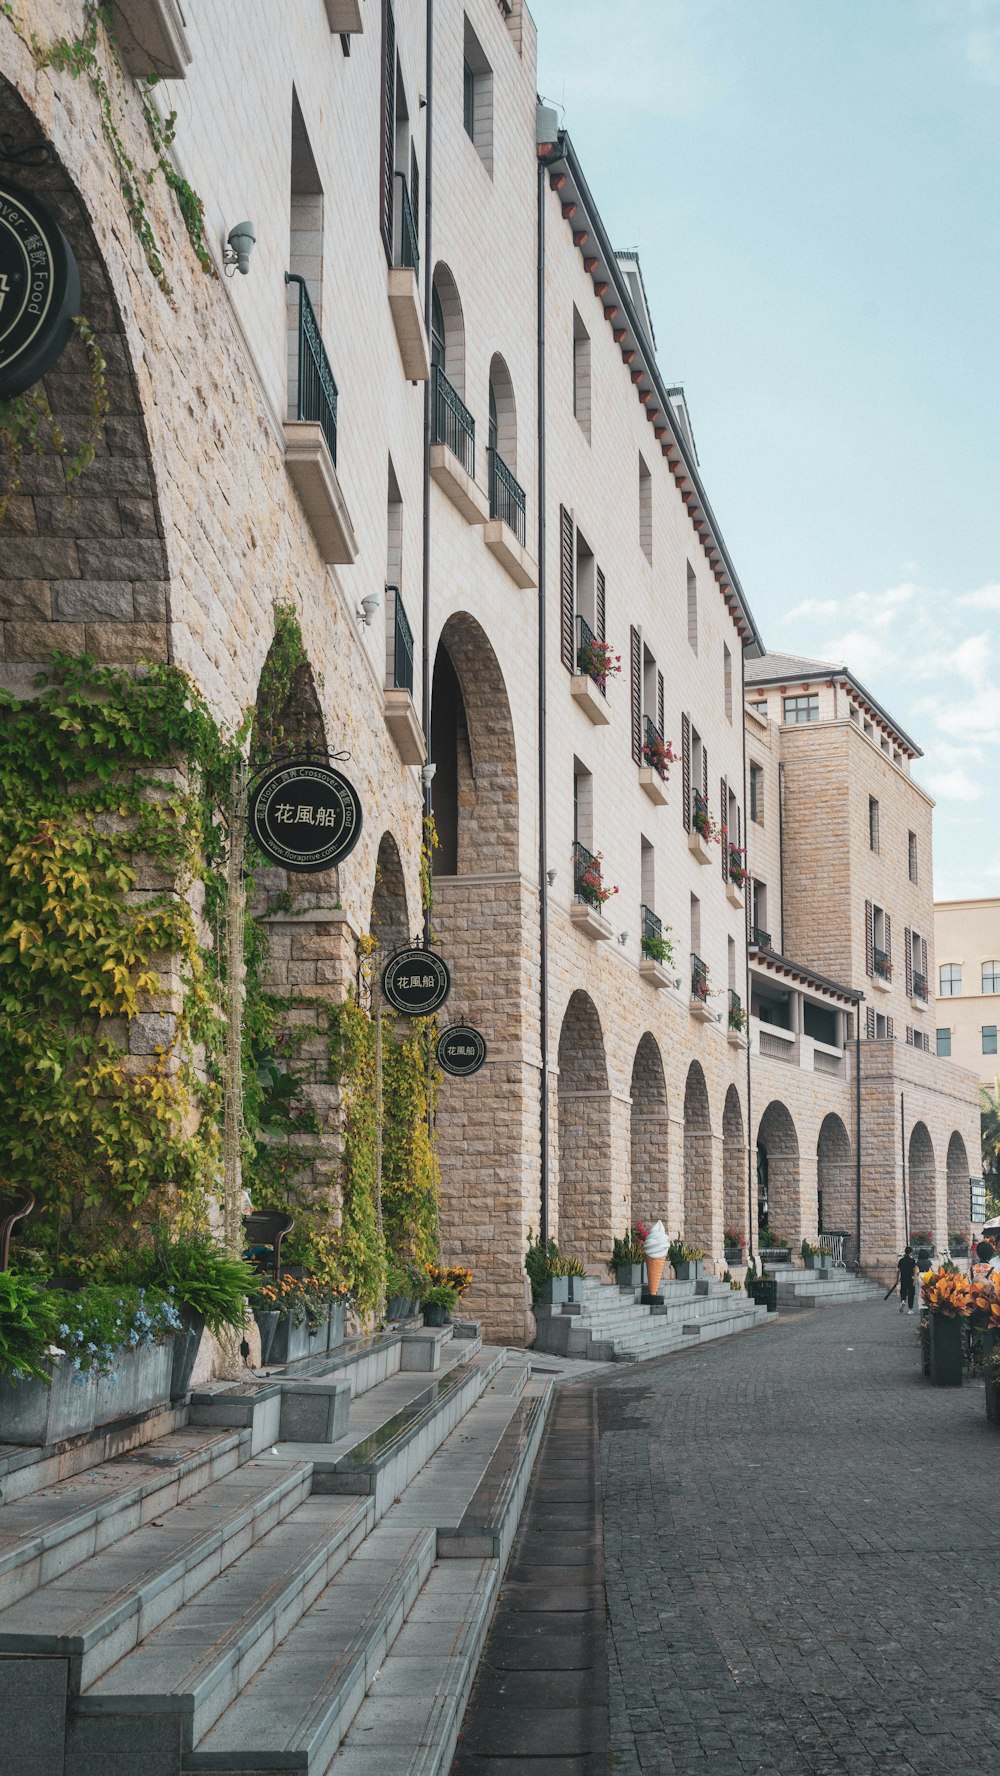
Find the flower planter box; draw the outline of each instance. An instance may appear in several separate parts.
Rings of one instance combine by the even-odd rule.
[[[666,805],[668,800],[666,783],[655,766],[645,765],[639,768],[639,783],[653,804],[657,806]]]
[[[51,1385],[33,1378],[16,1384],[0,1377],[0,1441],[20,1445],[47,1446],[88,1433],[98,1426],[168,1403],[174,1342],[169,1339],[162,1343],[118,1353],[116,1379],[77,1372],[69,1361],[57,1361],[53,1367]]]
[[[261,1346],[261,1367],[266,1367],[270,1361],[276,1331],[281,1315],[280,1310],[264,1310],[254,1309],[254,1319],[260,1334]]]
[[[576,1303],[582,1303],[584,1299],[584,1286],[587,1279],[585,1277],[571,1276],[566,1279],[569,1285],[568,1294],[568,1301]]]
[[[548,1277],[542,1285],[538,1299],[542,1304],[556,1305],[568,1302],[570,1277],[565,1276]]]
[[[757,1305],[764,1305],[769,1313],[777,1311],[777,1281],[771,1277],[755,1281],[751,1290],[752,1298]]]
[[[996,1427],[1000,1428],[1000,1383],[993,1381],[987,1373],[985,1385],[985,1401],[987,1421]]]
[[[745,893],[744,887],[735,883],[729,878],[726,885],[727,898],[732,905],[742,909],[744,905]]]
[[[439,1305],[429,1304],[423,1308],[423,1324],[427,1327],[442,1327],[451,1323],[451,1316],[447,1309]],[[568,1279],[559,1279],[566,1282]]]
[[[189,1393],[191,1378],[201,1343],[204,1330],[204,1319],[189,1308],[181,1308],[182,1329],[174,1335],[170,1383],[170,1398],[171,1402],[181,1400]]]
[[[297,1320],[293,1314],[286,1312],[279,1314],[270,1350],[269,1361],[275,1364],[282,1364],[297,1361],[309,1354],[310,1338],[308,1322],[304,1317]]]
[[[703,1271],[703,1262],[698,1260],[680,1262],[673,1266],[675,1276],[678,1281],[695,1281],[701,1278]]]
[[[713,861],[709,843],[697,829],[692,829],[688,835],[688,845],[690,850],[699,864],[708,865]]]
[[[329,1348],[330,1330],[330,1304],[326,1304],[321,1310],[321,1315],[314,1329],[310,1329],[309,1334],[308,1353],[309,1357],[326,1354]]]
[[[791,1262],[791,1249],[786,1247],[778,1248],[772,1248],[762,1247],[760,1251],[761,1263],[786,1264]]]
[[[962,1339],[963,1321],[958,1317],[934,1312],[929,1315],[930,1333],[930,1378],[933,1386],[949,1387],[961,1386],[963,1362]]]
[[[824,1262],[820,1255],[816,1254],[810,1254],[804,1258],[804,1265],[807,1271],[818,1271],[825,1267]]]
[[[749,1037],[741,1030],[730,1026],[727,1030],[727,1039],[729,1044],[737,1049],[745,1051],[749,1046]]]
[[[616,1266],[616,1277],[619,1287],[632,1288],[641,1288],[643,1284],[643,1263],[634,1264],[624,1264]]]
[[[609,725],[611,718],[605,695],[595,681],[586,673],[576,673],[570,679],[571,695],[593,725]]]
[[[572,924],[586,935],[596,941],[610,941],[614,934],[610,923],[597,908],[585,901],[574,901],[570,907],[570,916]]]
[[[724,1259],[727,1265],[731,1263],[742,1264],[745,1260],[745,1255],[744,1248],[742,1246],[733,1248],[724,1248]]]

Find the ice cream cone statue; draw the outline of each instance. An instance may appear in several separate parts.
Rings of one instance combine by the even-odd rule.
[[[655,1295],[658,1289],[665,1264],[669,1243],[667,1234],[661,1220],[657,1220],[652,1226],[644,1242],[644,1257],[647,1279],[647,1292],[651,1295]]]

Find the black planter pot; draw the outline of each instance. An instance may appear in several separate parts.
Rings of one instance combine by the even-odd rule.
[[[450,1323],[451,1315],[444,1307],[434,1304],[429,1304],[423,1307],[423,1324],[428,1327],[442,1327]]]
[[[772,1278],[766,1278],[755,1281],[752,1286],[752,1297],[756,1304],[765,1306],[769,1313],[777,1311],[777,1280]]]
[[[931,1312],[929,1316],[930,1332],[930,1379],[934,1386],[958,1387],[962,1385],[963,1352],[962,1345],[963,1321],[957,1317]]]
[[[987,1421],[995,1427],[1000,1427],[1000,1383],[996,1382],[987,1374],[985,1385],[985,1401]]]
[[[203,1335],[205,1323],[204,1318],[189,1308],[181,1308],[182,1327],[174,1335],[170,1385],[171,1403],[184,1399],[190,1389],[191,1378]]]
[[[254,1317],[260,1334],[261,1344],[261,1353],[260,1362],[262,1368],[266,1366],[270,1359],[276,1331],[281,1315],[280,1310],[266,1310],[254,1309]]]
[[[397,1297],[389,1298],[386,1309],[386,1318],[391,1321],[399,1320],[409,1317],[411,1310],[411,1301],[409,1297]]]

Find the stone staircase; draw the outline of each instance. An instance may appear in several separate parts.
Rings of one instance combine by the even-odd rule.
[[[49,1450],[0,1449],[0,1678],[7,1766],[37,1776],[195,1776],[195,1772],[304,1772],[308,1776],[436,1776],[447,1771],[549,1407],[552,1382],[531,1375],[531,1354],[483,1347],[476,1327],[466,1338],[404,1326],[282,1371],[205,1389],[187,1407],[124,1426],[123,1453],[109,1456],[106,1435]]]
[[[705,1278],[696,1282],[665,1281],[661,1286],[662,1306],[642,1305],[641,1290],[589,1277],[582,1279],[582,1299],[555,1306],[536,1305],[535,1351],[596,1361],[632,1362],[662,1355],[763,1324],[768,1319],[766,1308],[756,1306],[745,1294],[732,1291],[727,1283]]]
[[[882,1300],[885,1289],[859,1273],[833,1267],[819,1271],[808,1271],[789,1264],[764,1265],[765,1274],[777,1280],[778,1312],[800,1311],[809,1308],[840,1305],[865,1301]]]

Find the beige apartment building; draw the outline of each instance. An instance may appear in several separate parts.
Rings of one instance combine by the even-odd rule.
[[[975,1073],[983,1083],[994,1084],[1000,1072],[997,1043],[1000,994],[1000,898],[935,901],[934,921],[937,974],[935,985],[936,1053]]]
[[[125,0],[113,7],[123,68],[113,79],[120,139],[136,167],[152,166],[146,104],[178,115],[168,163],[205,206],[201,263],[169,184],[155,177],[143,199],[164,275],[129,220],[92,85],[37,62],[29,39],[54,40],[80,8],[19,0],[0,22],[0,131],[22,156],[18,175],[56,214],[82,268],[82,302],[109,362],[109,420],[96,458],[67,504],[51,460],[29,458],[0,543],[1,682],[22,693],[55,649],[119,666],[167,659],[187,668],[217,719],[233,728],[255,699],[281,604],[296,608],[308,657],[291,712],[314,745],[342,754],[365,810],[362,840],[336,871],[305,877],[267,871],[272,988],[290,1007],[354,991],[363,936],[389,949],[423,933],[419,859],[425,813],[437,822],[430,935],[453,972],[446,1020],[473,1022],[487,1039],[487,1063],[471,1080],[443,1079],[437,1102],[444,1256],[476,1271],[469,1305],[495,1339],[526,1341],[534,1331],[522,1262],[529,1229],[544,1229],[597,1273],[635,1215],[658,1215],[721,1266],[727,1226],[755,1241],[760,1152],[771,1222],[796,1243],[822,1225],[856,1235],[860,1157],[862,1258],[883,1264],[917,1221],[943,1234],[967,1222],[969,1162],[977,1147],[974,1081],[934,1054],[931,804],[908,775],[916,749],[843,668],[767,655],[702,482],[684,393],[661,371],[637,254],[614,251],[571,138],[536,97],[534,24],[522,0],[438,0],[429,54],[424,9],[344,0],[284,0],[280,33],[261,0]],[[336,1221],[342,1106],[320,1073],[310,1085],[326,1159],[314,1175]],[[79,426],[93,397],[80,348],[70,347],[50,391],[61,418]],[[244,218],[256,234],[244,274],[225,244]]]
[[[844,665],[767,653],[746,665],[751,1077],[760,1189],[772,1225],[793,1241],[821,1230],[848,1232],[866,1267],[891,1267],[905,1238],[929,1232],[942,1247],[949,1232],[969,1237],[971,1176],[980,1172],[976,1086],[969,1072],[935,1053],[932,993],[935,931],[932,891],[932,802],[909,773],[919,749]]]

